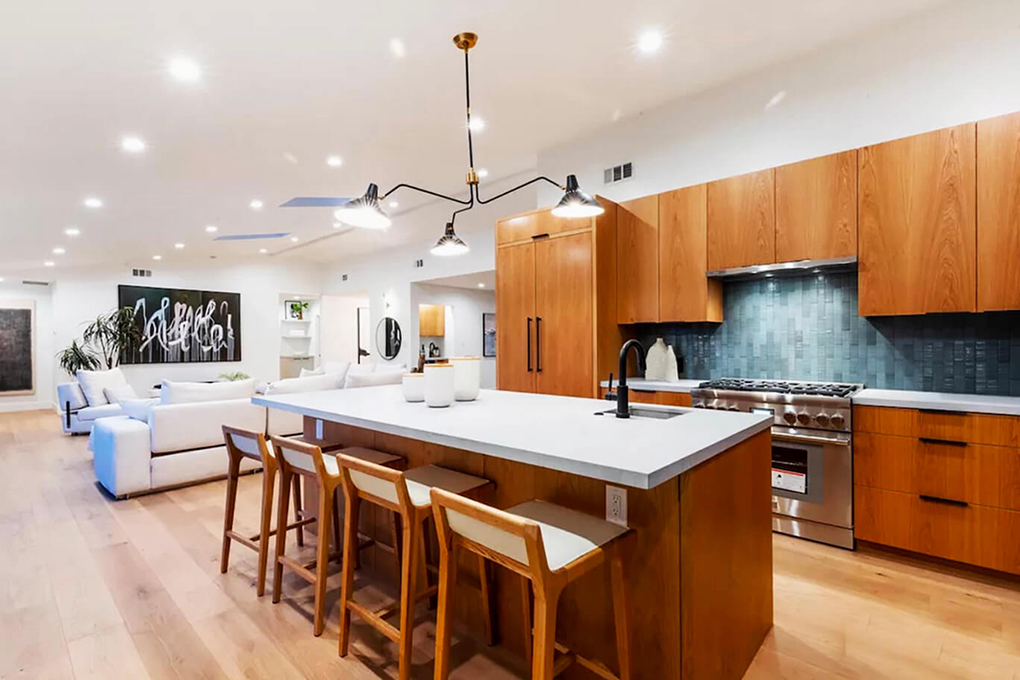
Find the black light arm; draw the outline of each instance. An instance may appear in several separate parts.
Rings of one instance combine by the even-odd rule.
[[[480,195],[476,196],[479,204],[486,204],[497,200],[509,194],[519,190],[539,181],[545,181],[563,190],[563,186],[548,177],[540,176],[535,178],[517,186],[488,199],[482,199]],[[475,189],[475,193],[478,194],[478,188],[476,185]]]
[[[429,190],[405,183],[402,183],[395,186],[380,196],[380,199],[387,197],[394,192],[402,188],[407,188],[439,198],[463,205],[468,205],[472,204],[473,200],[464,200],[458,199]]]

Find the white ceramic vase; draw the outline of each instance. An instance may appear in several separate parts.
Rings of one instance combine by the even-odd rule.
[[[655,342],[652,347],[647,350],[646,355],[646,367],[645,378],[648,380],[666,380],[667,370],[667,360],[668,349],[662,337],[659,337]]]
[[[454,357],[449,360],[455,370],[455,400],[460,401],[472,401],[478,397],[480,386],[480,359],[476,357]]]
[[[429,364],[424,367],[424,401],[430,407],[438,408],[451,406],[455,398],[455,367],[451,364]]]
[[[425,385],[425,378],[423,373],[407,373],[402,378],[402,389],[405,400],[409,402],[420,402],[424,401]]]

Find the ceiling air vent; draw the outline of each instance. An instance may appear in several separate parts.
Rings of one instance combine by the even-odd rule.
[[[28,280],[23,280],[22,283],[24,285],[37,286],[41,286],[45,287],[50,285],[49,282],[42,281]]]
[[[633,169],[632,162],[628,162],[604,170],[604,184],[610,184],[620,182],[629,179],[633,176]]]
[[[152,276],[152,271],[145,269],[132,269],[132,277],[149,278]]]
[[[416,259],[414,262],[414,268],[422,268],[424,265],[423,259]]]
[[[348,276],[347,274],[343,274],[342,277],[342,281],[346,282],[348,280]]]

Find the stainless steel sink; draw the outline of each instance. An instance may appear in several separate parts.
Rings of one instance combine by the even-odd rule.
[[[631,405],[629,409],[630,417],[635,418],[669,419],[686,414],[689,411],[684,411],[649,408]],[[615,417],[616,413],[616,408],[594,413],[600,416],[605,415]]]

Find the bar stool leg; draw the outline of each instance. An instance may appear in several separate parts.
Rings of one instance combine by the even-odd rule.
[[[348,604],[352,598],[354,585],[354,573],[356,566],[358,551],[358,527],[359,523],[360,499],[349,495],[345,495],[344,540],[344,547],[342,561],[342,584],[340,605],[341,613],[338,647],[339,656],[344,657],[348,655],[351,620],[351,615]]]
[[[221,573],[226,573],[228,569],[229,557],[231,540],[228,533],[233,527],[237,494],[239,470],[241,460],[241,456],[231,455],[228,468],[228,481],[227,485],[221,553]]]
[[[332,527],[333,545],[338,554],[342,548],[342,536],[341,527],[339,521],[340,516],[337,495],[339,487],[337,487],[331,495],[332,501]]]
[[[257,586],[257,597],[264,596],[271,528],[273,509],[274,492],[276,477],[276,465],[271,461],[264,461],[263,470],[263,484],[258,559]],[[284,525],[279,531],[286,533],[286,525]]]
[[[496,645],[498,641],[498,635],[495,617],[495,588],[492,579],[488,560],[479,554],[478,559],[478,568],[482,607],[484,634],[487,645],[491,647]]]
[[[629,639],[629,631],[627,606],[622,557],[619,547],[615,545],[611,548],[609,562],[610,576],[616,633],[616,638],[619,673],[620,680],[631,680],[631,663]]]
[[[419,549],[418,544],[422,530],[422,524],[411,517],[404,522],[404,542],[401,569],[400,630],[399,653],[399,680],[410,680],[414,621],[415,599]]]
[[[528,668],[532,667],[533,661],[533,625],[531,601],[531,580],[522,576],[520,580],[521,584],[520,595],[521,593],[522,614],[524,625],[524,633],[525,637],[524,642],[525,656]]]
[[[279,602],[281,598],[282,578],[282,566],[279,559],[285,554],[287,532],[286,528],[289,523],[288,512],[292,479],[295,475],[286,467],[281,467],[281,473],[280,494],[278,503],[277,522],[278,529],[276,534],[272,601],[274,604]]]
[[[555,633],[559,591],[548,587],[542,591],[536,590],[535,597],[533,658],[532,665],[532,680],[553,680],[555,648]]]
[[[448,550],[441,545],[439,552],[439,560],[438,605],[436,631],[436,645],[434,667],[434,680],[447,680],[450,671],[451,619],[451,598],[456,584],[457,572],[457,550],[455,546]]]
[[[332,489],[320,483],[319,507],[317,519],[317,547],[314,613],[314,635],[318,637],[322,634],[325,624],[325,602],[329,559],[330,537],[333,509]]]
[[[293,487],[293,502],[296,521],[303,519],[303,501],[301,491],[301,475],[293,475],[292,483]],[[297,544],[300,548],[304,546],[304,530],[303,525],[297,528]]]

